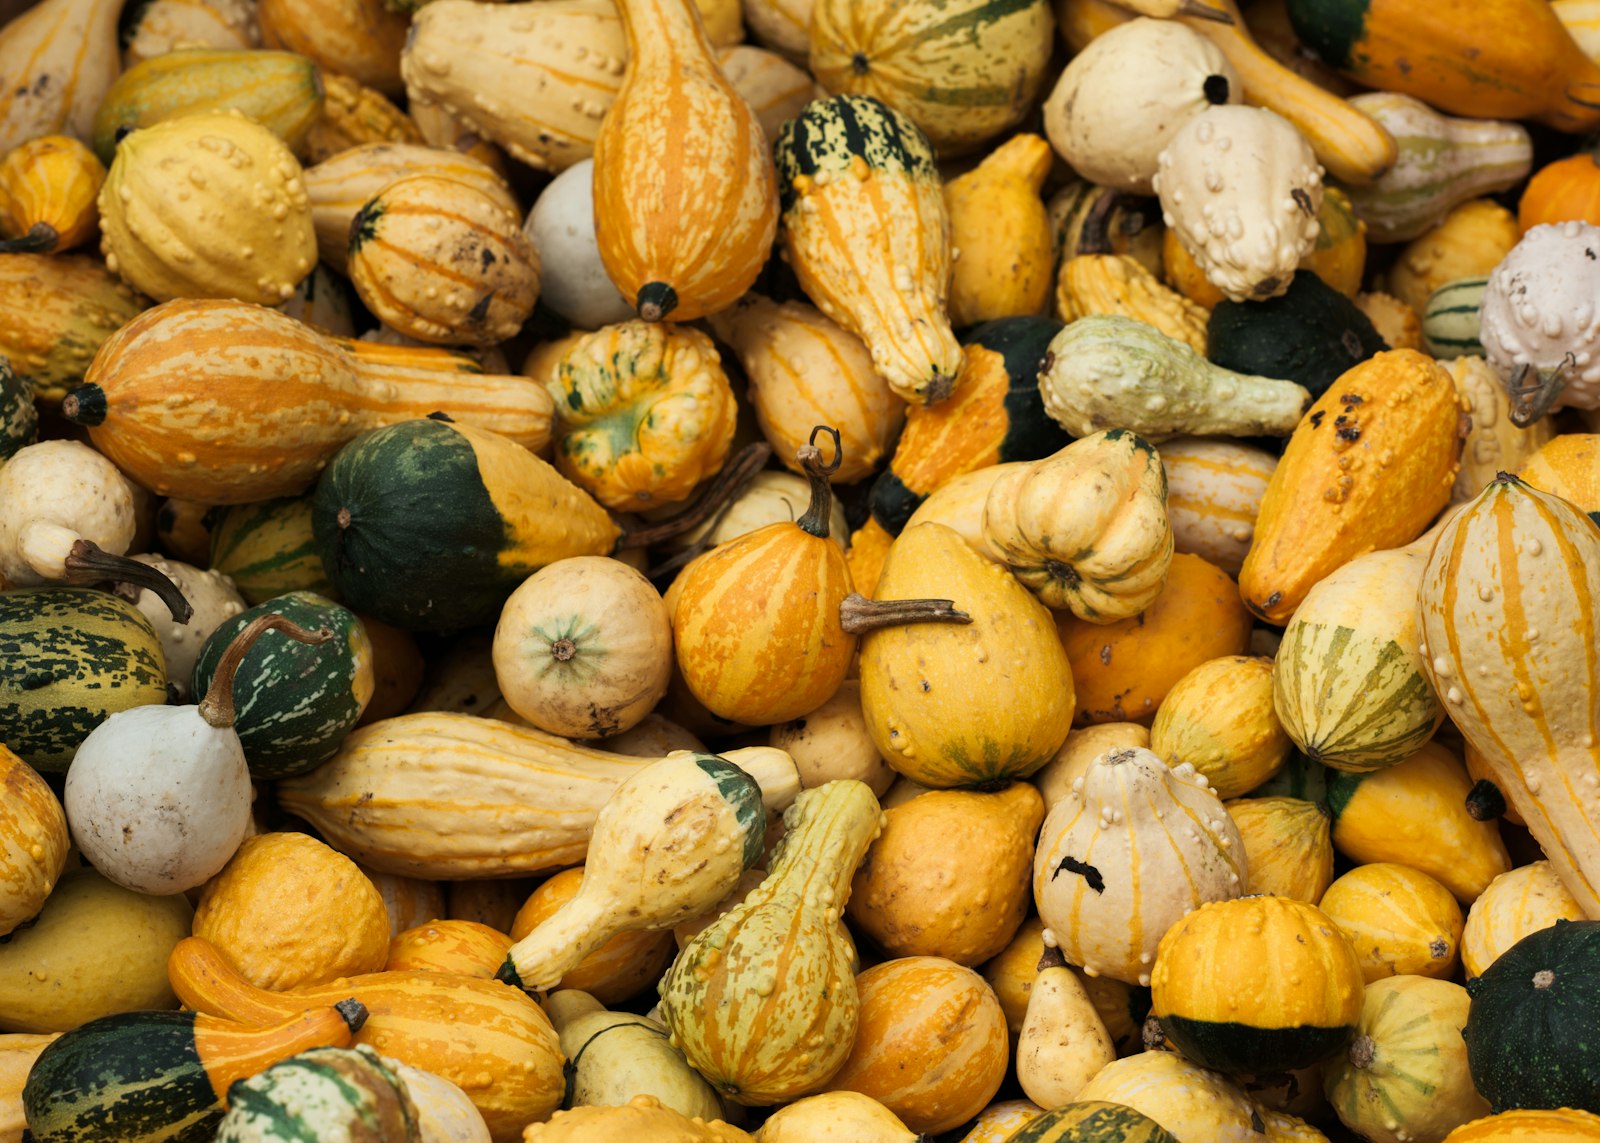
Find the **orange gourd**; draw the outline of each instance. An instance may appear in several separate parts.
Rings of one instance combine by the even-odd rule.
[[[1528,182],[1519,200],[1517,218],[1519,230],[1524,234],[1534,226],[1573,220],[1600,225],[1600,155],[1587,150],[1552,162],[1539,169]]]

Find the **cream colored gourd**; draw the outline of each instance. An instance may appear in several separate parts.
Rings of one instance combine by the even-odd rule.
[[[1150,729],[1139,723],[1121,722],[1088,725],[1072,730],[1055,757],[1031,778],[1044,799],[1047,813],[1070,792],[1074,784],[1097,758],[1112,750],[1135,747],[1146,748],[1150,745]]]
[[[1161,153],[1154,186],[1161,199],[1163,217],[1215,287],[1232,301],[1261,300],[1285,293],[1300,261],[1313,251],[1318,233],[1323,171],[1305,137],[1280,115],[1260,107],[1224,105],[1208,108],[1190,118]]]
[[[1452,495],[1452,503],[1460,503],[1472,499],[1501,471],[1516,471],[1556,434],[1550,418],[1540,418],[1525,427],[1519,427],[1511,418],[1511,399],[1498,373],[1480,356],[1463,356],[1440,362],[1447,368],[1455,382],[1463,409],[1471,418]]]
[[[1462,961],[1468,979],[1481,975],[1504,952],[1523,938],[1560,920],[1574,921],[1584,919],[1583,910],[1556,874],[1549,861],[1541,860],[1517,867],[1495,877],[1471,905],[1463,929],[1461,944]]]
[[[0,20],[0,70],[6,78],[0,85],[0,156],[36,137],[65,132],[87,142],[92,137],[93,119],[109,87],[119,74],[118,23],[122,5],[118,0],[45,0],[33,6],[8,6],[3,10],[9,19]]]
[[[651,1095],[682,1115],[712,1120],[725,1114],[716,1093],[669,1042],[666,1027],[650,1017],[608,1010],[587,993],[564,990],[551,993],[544,1007],[560,1039],[561,1049],[569,1064],[569,1106],[622,1106],[637,1095]]]
[[[1221,802],[1189,764],[1171,768],[1147,748],[1114,750],[1096,759],[1043,823],[1034,864],[1034,898],[1050,943],[1092,975],[1106,975],[1128,983],[1148,984],[1158,942],[1169,926],[1204,902],[1236,898],[1245,890],[1247,871],[1242,838]],[[1185,821],[1185,828],[1168,827],[1168,822]]]
[[[419,1143],[491,1143],[491,1136],[482,1115],[459,1085],[432,1072],[385,1057],[384,1062],[400,1076],[416,1107]]]
[[[788,753],[795,761],[803,788],[811,788],[835,779],[850,778],[865,782],[881,800],[898,777],[879,754],[862,711],[859,679],[846,679],[832,697],[820,707],[798,719],[773,725],[768,744]]]
[[[161,597],[154,592],[136,585],[126,584],[119,589],[150,621],[161,642],[170,687],[175,688],[178,699],[187,699],[190,695],[194,665],[209,636],[224,622],[243,611],[248,605],[229,577],[219,571],[203,569],[158,555],[146,554],[131,557],[133,561],[147,566],[171,580],[193,610],[186,624],[175,621]]]
[[[844,1065],[854,1041],[859,1015],[852,946],[842,935],[842,905],[857,866],[881,827],[882,813],[870,789],[861,782],[842,780],[802,792],[785,815],[786,830],[764,882],[739,904],[692,938],[660,982],[661,1012],[675,1044],[724,1097],[749,1106],[788,1102],[824,1084]]]
[[[1042,967],[1033,983],[1016,1048],[1015,1064],[1018,1081],[1030,1100],[1049,1110],[1071,1102],[1100,1069],[1117,1058],[1115,1047],[1105,1025],[1076,974],[1066,964],[1058,950],[1047,947]]]
[[[1085,437],[1023,470],[1007,472],[991,486],[984,508],[984,536],[989,547],[1049,608],[1066,609],[1088,622],[1109,623],[1138,614],[1152,603],[1164,586],[1174,544],[1166,513],[1166,478],[1155,449],[1134,433],[1113,429]]]
[[[1204,1069],[1176,1051],[1148,1050],[1110,1062],[1079,1092],[1079,1101],[1100,1100],[1130,1107],[1151,1118],[1184,1143],[1278,1143],[1265,1129],[1264,1116],[1240,1087],[1221,1073]],[[1308,1143],[1318,1136],[1300,1136]],[[1290,1137],[1279,1137],[1286,1143]]]
[[[593,199],[593,158],[580,161],[558,174],[540,195],[525,220],[524,231],[539,253],[541,273],[540,298],[545,305],[571,322],[576,330],[592,330],[633,317],[633,311],[606,273],[597,246]]]
[[[765,1121],[755,1136],[757,1143],[918,1143],[928,1137],[912,1131],[889,1109],[873,1097],[851,1090],[837,1090],[806,1097],[785,1106]]]
[[[1185,437],[1163,442],[1159,451],[1168,482],[1167,510],[1176,551],[1197,555],[1236,577],[1252,542],[1256,515],[1278,458],[1271,453],[1229,439]]]
[[[613,793],[597,815],[578,894],[511,948],[500,977],[529,990],[548,990],[590,953],[621,931],[667,929],[709,910],[735,886],[741,874],[762,858],[767,823],[760,786],[739,768],[719,756],[676,752],[639,770]]]
[[[660,595],[640,571],[608,556],[579,556],[549,564],[523,582],[503,604],[492,647],[496,678],[504,701],[528,723],[548,732],[572,738],[602,738],[632,729],[666,694],[673,663],[670,620]]]
[[[797,521],[807,509],[810,497],[809,485],[805,477],[786,471],[764,469],[758,473],[705,524],[664,542],[662,549],[677,554],[691,549],[710,548],[771,524]],[[828,536],[842,547],[847,545],[851,533],[842,507],[835,497],[830,513]]]
[[[717,48],[718,65],[729,82],[754,111],[767,140],[775,139],[784,122],[795,117],[820,92],[810,73],[790,62],[780,54],[747,44],[740,43]]]
[[[332,631],[310,632],[275,614],[253,620],[231,643],[218,664],[209,691],[197,706],[141,706],[117,713],[94,729],[79,747],[67,775],[63,801],[73,838],[84,857],[113,882],[143,894],[171,894],[197,887],[221,870],[250,831],[251,785],[243,751],[234,728],[233,677],[250,646],[269,629],[308,644],[331,640]]]
[[[1179,21],[1138,18],[1104,32],[1073,57],[1043,105],[1045,129],[1054,149],[1080,176],[1096,184],[1143,195],[1152,195],[1159,155],[1189,118],[1214,105],[1240,101],[1243,87],[1224,54],[1208,39]]]
[[[35,586],[53,582],[90,583],[111,579],[148,588],[161,598],[171,618],[187,623],[192,610],[176,585],[156,568],[124,557],[137,529],[135,490],[114,464],[88,445],[73,441],[51,440],[21,448],[0,469],[0,581],[12,587]]]

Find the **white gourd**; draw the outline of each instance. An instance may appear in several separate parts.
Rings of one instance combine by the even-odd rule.
[[[1480,338],[1488,362],[1501,376],[1512,399],[1511,419],[1519,428],[1528,426],[1554,408],[1571,406],[1582,409],[1600,408],[1600,228],[1577,220],[1532,227],[1491,272],[1480,311]]]
[[[175,583],[193,609],[188,623],[180,624],[173,620],[165,605],[155,593],[145,588],[130,584],[119,587],[118,593],[131,602],[149,619],[161,643],[167,670],[169,688],[175,689],[178,700],[190,698],[193,667],[208,638],[222,623],[243,611],[248,606],[231,579],[220,571],[202,569],[157,555],[141,554],[130,558],[153,569]]]
[[[1318,218],[1323,191],[1323,172],[1308,141],[1287,119],[1265,108],[1220,104],[1190,117],[1161,153],[1154,183],[1167,227],[1172,228],[1212,284],[1232,301],[1261,300],[1285,293],[1301,260],[1313,251],[1320,228]]]
[[[116,713],[94,729],[78,749],[66,777],[63,802],[71,834],[83,857],[111,881],[136,892],[157,895],[179,893],[200,885],[221,870],[250,831],[251,782],[243,750],[234,727],[233,678],[245,654],[261,634],[272,629],[304,643],[324,643],[334,636],[327,628],[311,633],[279,615],[266,614],[251,623],[230,643],[219,662],[209,690],[197,706],[144,705]]]
[[[526,219],[524,231],[539,253],[542,273],[540,300],[579,329],[592,330],[633,317],[633,311],[606,273],[598,252],[593,205],[593,158],[587,158],[562,171],[540,195]]]
[[[1239,897],[1247,883],[1246,855],[1240,834],[1219,798],[1188,762],[1172,768],[1148,748],[1111,750],[1095,759],[1043,822],[1034,865],[1034,894],[1047,945],[1058,947],[1069,963],[1082,966],[1089,975],[1105,975],[1131,984],[1148,985],[1158,942],[1172,924],[1204,902]]]
[[[470,1098],[457,1084],[432,1072],[384,1056],[383,1063],[399,1075],[418,1112],[419,1143],[491,1143],[491,1136],[482,1116]]]
[[[1076,973],[1067,967],[1058,949],[1047,948],[1028,996],[1028,1001],[1016,1048],[1015,1068],[1020,1086],[1031,1101],[1047,1110],[1061,1107],[1077,1099],[1079,1092],[1100,1070],[1117,1058],[1116,1048],[1098,1012]]]
[[[1170,20],[1138,18],[1105,31],[1072,59],[1043,105],[1045,131],[1054,149],[1079,175],[1093,183],[1144,195],[1151,194],[1161,152],[1191,117],[1216,104],[1239,102],[1241,82],[1224,55],[1209,39],[1183,24]]]

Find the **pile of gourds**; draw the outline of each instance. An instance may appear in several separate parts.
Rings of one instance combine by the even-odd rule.
[[[996,1143],[1600,1141],[1600,666],[1600,151],[1600,2],[1577,0],[543,0],[0,0],[0,1143],[265,1143],[291,1140]]]

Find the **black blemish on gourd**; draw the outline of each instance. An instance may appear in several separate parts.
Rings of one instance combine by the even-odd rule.
[[[1310,415],[1310,422],[1313,429],[1319,428],[1325,416],[1325,410],[1318,410]]]
[[[1291,190],[1291,197],[1298,207],[1308,216],[1314,216],[1317,212],[1308,192],[1298,187]]]
[[[1070,856],[1065,856],[1052,875],[1052,881],[1063,871],[1071,872],[1083,877],[1088,887],[1098,894],[1103,893],[1105,886],[1104,878],[1098,869],[1091,865],[1077,860]]]
[[[1340,440],[1352,443],[1360,439],[1361,433],[1359,426],[1349,425],[1350,426],[1341,427],[1336,430],[1336,437]]]

